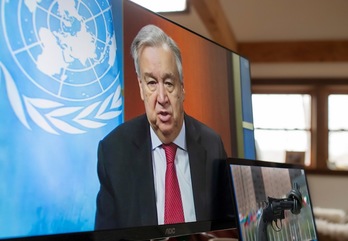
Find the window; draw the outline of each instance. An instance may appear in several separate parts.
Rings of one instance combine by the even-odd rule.
[[[257,158],[263,160],[282,162],[292,162],[294,157],[297,161],[303,162],[309,169],[320,170],[348,170],[348,114],[346,110],[348,105],[348,84],[342,84],[345,80],[314,80],[310,79],[296,80],[257,79],[252,81],[252,90],[253,94],[252,98]]]
[[[328,97],[328,109],[329,141],[328,139],[329,153],[328,163],[331,168],[342,169],[348,169],[348,115],[347,111],[348,101],[348,95],[340,94],[330,94]]]
[[[304,159],[298,162],[308,165],[310,165],[310,141],[311,137],[310,128],[310,112],[311,96],[307,94],[254,94],[252,98],[254,118],[255,138],[257,145],[257,149],[258,159],[281,162],[287,161],[287,156],[289,159],[289,152],[304,152]]]

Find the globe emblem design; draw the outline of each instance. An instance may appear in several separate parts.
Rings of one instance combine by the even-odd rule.
[[[12,105],[16,114],[23,124],[30,128],[26,118],[31,118],[34,122],[47,131],[56,134],[58,129],[70,133],[82,133],[89,128],[98,128],[104,125],[105,121],[116,117],[121,114],[120,107],[122,103],[119,76],[119,71],[117,67],[116,48],[116,42],[112,19],[111,7],[108,1],[88,0],[84,1],[70,0],[39,0],[27,1],[22,0],[18,1],[2,1],[1,11],[4,36],[9,50],[18,68],[37,89],[51,97],[41,98],[21,93],[22,85],[15,82],[6,86],[15,86],[15,91],[8,91],[9,95],[17,92],[19,96],[9,96],[9,100],[21,99],[24,104],[20,107]],[[57,116],[72,115],[75,123],[61,123]],[[6,81],[11,83],[11,75],[7,71],[6,66],[2,65]],[[14,26],[16,30],[8,29],[8,26]],[[14,13],[18,18],[10,18]],[[47,109],[52,109],[51,113],[47,113]],[[42,114],[41,109],[45,109],[45,114]],[[15,23],[9,23],[15,19]],[[15,7],[16,13],[12,12]]]

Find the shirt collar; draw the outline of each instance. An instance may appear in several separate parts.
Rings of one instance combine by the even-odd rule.
[[[187,149],[186,144],[186,140],[185,135],[186,137],[185,121],[183,121],[183,124],[178,136],[174,139],[173,143],[174,143],[180,148],[186,151]],[[162,143],[158,137],[155,133],[153,129],[150,126],[150,131],[152,146],[152,150],[162,145]]]

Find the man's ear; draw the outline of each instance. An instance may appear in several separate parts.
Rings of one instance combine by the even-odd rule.
[[[185,98],[185,90],[183,82],[181,85],[183,86],[181,86],[182,88],[182,94],[183,98],[182,96],[184,102]]]
[[[144,101],[143,88],[141,78],[138,77],[137,80],[138,78],[138,82],[140,94],[141,99]]]

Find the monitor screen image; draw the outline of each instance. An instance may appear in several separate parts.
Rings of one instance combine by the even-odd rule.
[[[234,196],[235,208],[239,221],[238,227],[241,241],[255,240],[259,241],[276,240],[317,240],[317,234],[308,184],[305,171],[303,167],[299,165],[233,158],[228,160],[231,176],[231,180]]]
[[[100,177],[98,173],[98,147],[101,141],[116,128],[145,114],[144,102],[141,98],[135,67],[130,51],[131,43],[141,28],[149,24],[157,26],[175,41],[181,51],[185,96],[184,104],[185,114],[204,124],[220,136],[227,156],[255,158],[250,82],[250,67],[248,59],[128,0],[96,1],[92,0],[44,1],[21,1],[0,1],[0,44],[2,48],[0,56],[0,229],[0,239],[31,238],[75,240],[93,240],[126,239],[138,240],[181,235],[224,229],[235,228],[235,216],[233,212],[226,217],[211,214],[220,207],[215,200],[208,200],[209,204],[199,201],[194,193],[196,217],[190,221],[167,225],[155,221],[131,222],[127,225],[96,227],[96,217],[98,205],[97,196],[101,189]],[[225,174],[225,163],[221,160],[206,168],[207,176],[197,175],[195,167],[191,165],[191,175],[195,183],[210,190],[226,181],[222,178]],[[214,198],[229,201],[230,196],[224,194],[224,183],[221,189],[213,190]],[[143,194],[139,196],[145,200],[150,195],[144,188],[143,182],[134,183]],[[198,211],[198,207],[208,205],[212,213],[201,215]],[[124,210],[134,210],[129,200]],[[131,183],[121,183],[126,188],[131,188]],[[152,210],[144,205],[143,209]],[[138,216],[142,218],[142,210]]]

